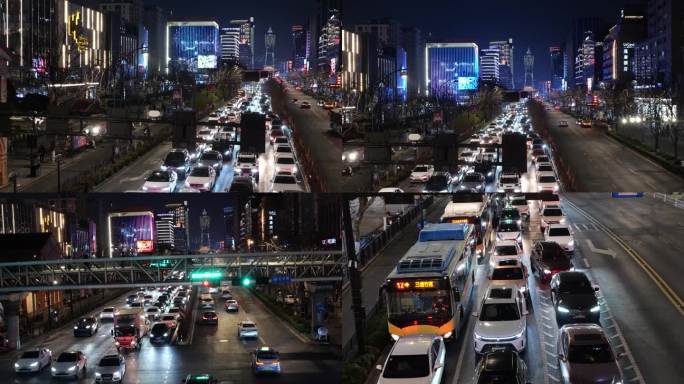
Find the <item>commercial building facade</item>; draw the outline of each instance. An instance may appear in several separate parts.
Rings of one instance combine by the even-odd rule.
[[[187,70],[194,73],[208,69],[214,69],[218,67],[219,43],[219,25],[214,21],[193,21],[189,22],[177,21],[172,21],[167,23],[167,71],[172,72],[179,70]]]
[[[514,47],[513,38],[506,39],[508,40],[495,41],[489,42],[489,48],[498,50],[499,54],[499,85],[507,90],[511,90],[515,89],[514,68]]]
[[[482,82],[487,84],[494,85],[498,85],[500,81],[499,64],[500,61],[499,56],[499,49],[486,48],[481,50],[480,55],[480,64],[481,70],[480,77]]]
[[[479,49],[477,43],[427,43],[425,50],[426,69],[424,74],[427,86],[427,95],[448,98],[458,97],[462,91],[473,91],[477,89],[480,72],[479,67]]]

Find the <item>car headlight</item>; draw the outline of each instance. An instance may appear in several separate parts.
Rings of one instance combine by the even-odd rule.
[[[168,337],[168,333],[164,333],[163,336],[164,337]]]
[[[95,375],[96,378],[100,378],[101,376],[102,375],[98,372],[96,372]]]
[[[202,185],[206,188],[209,188],[211,186],[211,182],[207,182]]]
[[[14,366],[15,368],[19,368],[20,367],[19,363],[15,363]]]
[[[76,368],[76,366],[73,366],[69,368],[68,371],[74,371]]]
[[[569,309],[563,306],[558,306],[558,312],[563,313],[569,313]]]
[[[483,340],[483,337],[477,334],[478,333],[473,333],[475,339],[478,340]]]
[[[121,373],[119,371],[115,371],[117,372],[114,372],[112,376],[113,380],[120,380],[121,378]]]
[[[161,165],[160,169],[164,171],[168,170],[168,167],[165,165]]]
[[[568,242],[568,246],[572,247],[573,245],[574,247],[574,240],[572,239]]]
[[[91,327],[91,325],[89,325],[85,326],[86,329],[90,329]]]
[[[600,310],[600,306],[598,305],[595,306],[590,309],[590,312],[595,313],[599,312]]]
[[[552,271],[546,268],[543,269],[544,274],[550,274],[551,272]]]
[[[51,372],[57,372],[57,369],[55,367],[51,367]]]
[[[524,327],[519,333],[513,336],[513,337],[517,339],[522,337],[524,335],[525,331]]]
[[[75,331],[76,330],[78,329],[78,326],[75,326],[73,327]]]

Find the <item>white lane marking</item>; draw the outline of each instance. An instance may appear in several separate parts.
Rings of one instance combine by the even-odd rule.
[[[460,374],[462,367],[463,359],[466,352],[465,347],[468,342],[464,339],[461,346],[461,347],[459,351],[459,356],[457,362],[456,369],[455,373],[453,377],[452,384],[456,384],[458,383],[460,378]],[[469,330],[467,326],[466,331]],[[468,324],[470,324],[470,321],[468,321]]]
[[[591,239],[587,239],[585,240],[591,252],[592,252],[596,254],[601,254],[605,255],[610,256],[615,260],[617,256],[616,252],[610,249],[604,250],[606,249],[600,249],[595,247]]]
[[[585,268],[590,268],[590,265],[588,259],[584,258],[582,259],[584,266],[585,264]]]

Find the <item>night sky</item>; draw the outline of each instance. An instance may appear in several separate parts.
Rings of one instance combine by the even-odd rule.
[[[285,60],[291,54],[291,25],[296,24],[303,24],[307,22],[315,0],[243,0],[239,1],[233,0],[229,1],[207,0],[145,0],[146,4],[156,5],[173,11],[174,15],[197,17],[204,17],[217,20],[221,26],[233,19],[246,19],[254,16],[256,25],[255,38],[255,48],[256,54],[262,61],[264,55],[265,35],[270,25],[276,35],[276,61]]]

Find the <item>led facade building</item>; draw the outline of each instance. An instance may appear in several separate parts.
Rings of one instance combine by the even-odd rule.
[[[255,36],[255,25],[254,18],[252,17],[248,19],[236,20],[231,20],[229,23],[229,27],[235,28],[239,28],[238,45],[238,53],[239,61],[245,68],[250,69],[254,68]]]
[[[239,42],[240,30],[239,26],[231,25],[227,27],[222,27],[220,31],[220,37],[221,59],[222,62],[239,62]]]
[[[506,39],[508,40],[495,41],[489,42],[489,49],[497,49],[499,52],[499,85],[504,88],[510,90],[515,89],[514,72],[514,51],[513,38]]]
[[[427,94],[431,96],[446,97],[458,97],[460,91],[472,91],[477,89],[479,74],[479,49],[476,43],[427,43],[425,49],[426,53],[425,57],[426,63],[425,77],[427,86]]]
[[[562,48],[559,46],[553,46],[549,48],[550,61],[551,73],[551,91],[560,91],[565,89],[564,62],[564,54]]]
[[[355,90],[361,93],[366,91],[365,77],[362,69],[363,67],[362,57],[361,40],[359,35],[350,31],[344,30],[342,32],[342,89],[348,92]]]
[[[499,49],[486,48],[481,50],[480,55],[480,62],[481,72],[480,79],[485,83],[494,85],[499,84],[500,79],[499,76]]]
[[[636,46],[647,39],[647,27],[645,13],[645,8],[635,6],[631,8],[622,10],[620,18],[617,24],[612,27],[603,42],[603,81],[607,83],[613,83],[617,81],[631,81],[636,79],[637,50]]]
[[[59,68],[86,68],[99,67],[104,69],[108,68],[111,60],[111,54],[105,47],[105,18],[103,12],[69,1],[63,1],[63,14],[56,16],[61,19],[60,34],[62,40],[59,57]]]
[[[264,67],[275,68],[275,51],[276,37],[271,27],[270,26],[265,36],[265,52]]]
[[[64,14],[63,10],[59,12],[64,3],[53,0],[0,0],[0,43],[11,51],[15,52],[15,59],[9,63],[10,68],[18,68],[29,69],[39,75],[45,74],[50,63],[54,64],[58,57],[60,40],[56,37],[58,33],[57,24],[58,16]]]
[[[158,213],[156,216],[156,220],[157,242],[158,248],[165,249],[173,249],[175,245],[174,232],[174,214],[171,212],[167,213]]]
[[[293,25],[291,30],[292,32],[292,70],[297,71],[301,71],[306,70],[307,63],[309,58],[307,47],[307,43],[308,31],[303,25]]]
[[[203,21],[181,22],[175,21],[167,23],[167,67],[169,71],[184,69],[189,71],[195,73],[208,69],[214,69],[218,67],[219,43],[219,27],[217,23],[213,21]]]

